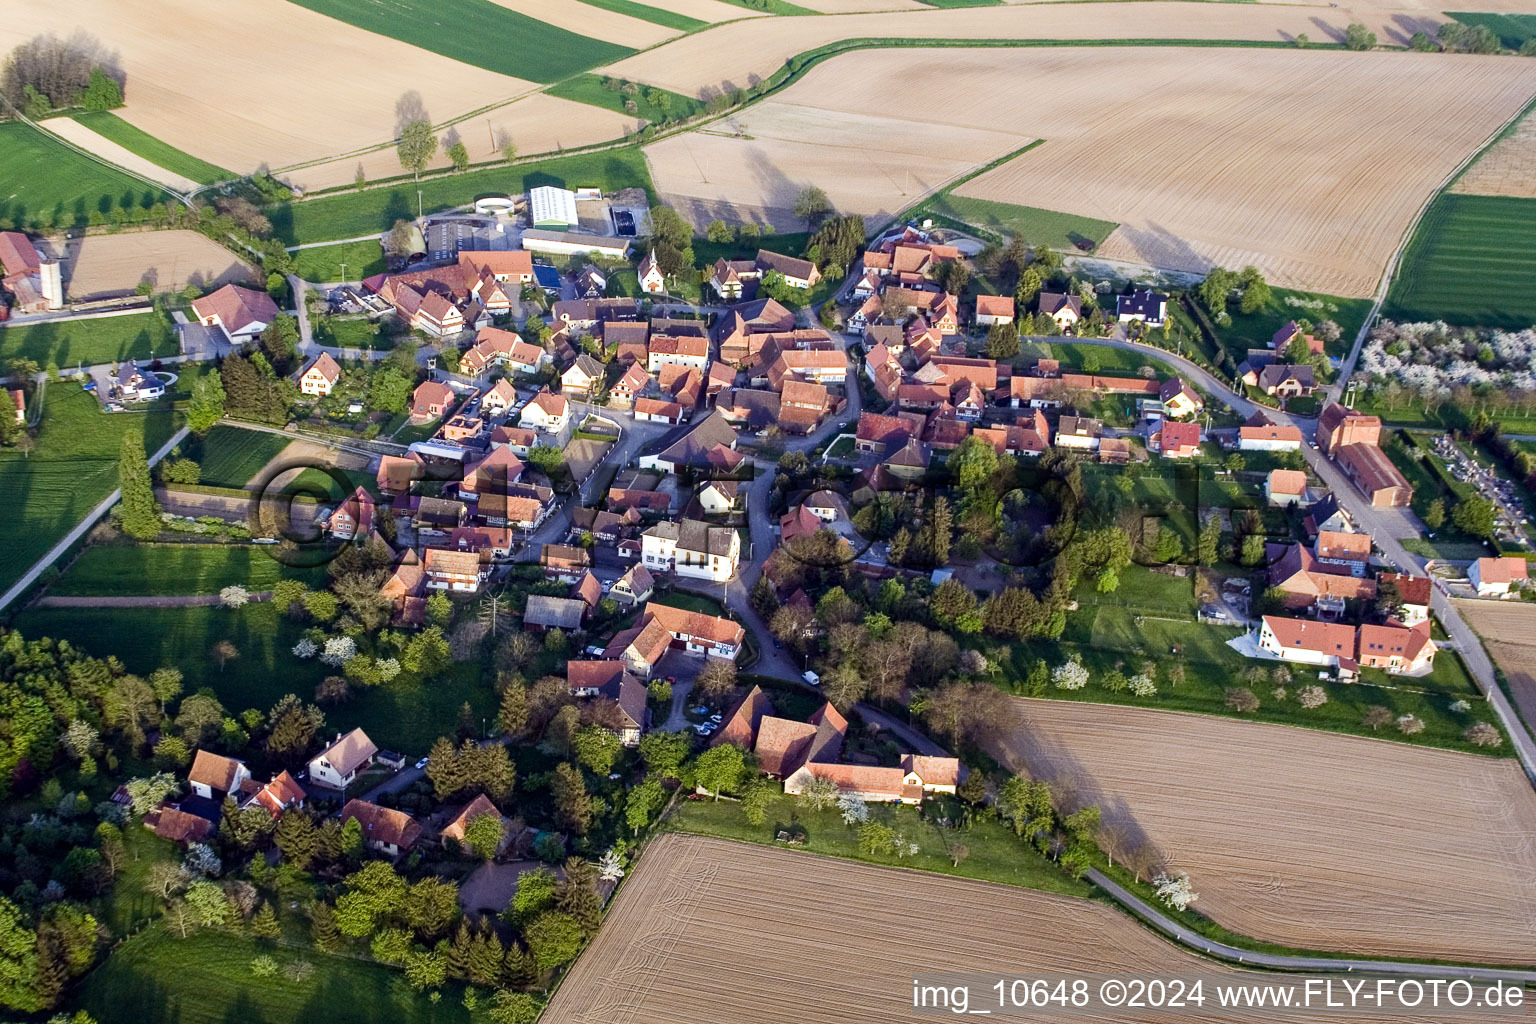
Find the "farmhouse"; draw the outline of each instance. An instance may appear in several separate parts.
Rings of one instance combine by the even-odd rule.
[[[675,473],[688,468],[733,470],[743,459],[734,451],[737,441],[737,434],[718,409],[691,425],[669,432],[642,451],[637,463],[641,469],[657,469]]]
[[[376,275],[362,281],[364,290],[380,296],[413,328],[438,337],[452,336],[465,329],[485,326],[491,316],[510,314],[518,286],[533,281],[532,259],[526,251],[478,251],[460,250],[456,264],[393,275]]]
[[[25,234],[13,231],[0,231],[0,284],[15,297],[17,307],[24,312],[36,313],[60,309],[63,305],[63,294],[61,268],[58,261],[43,258]]]
[[[323,353],[300,374],[299,381],[301,394],[321,397],[329,395],[341,373],[340,367],[328,353]]]
[[[699,520],[681,519],[657,523],[642,534],[642,562],[651,572],[670,571],[682,577],[708,580],[712,582],[726,582],[736,575],[740,554],[740,536],[733,528],[713,526]]]
[[[1267,424],[1245,425],[1239,428],[1239,449],[1244,450],[1273,451],[1299,451],[1302,444],[1302,435],[1300,429],[1295,426]]]
[[[354,798],[348,801],[341,811],[340,820],[343,825],[356,819],[361,825],[365,845],[370,849],[391,857],[397,857],[410,851],[422,835],[423,829],[410,815],[398,810],[383,807]]]
[[[745,633],[740,625],[729,620],[652,602],[643,606],[639,624],[616,635],[603,653],[606,659],[620,659],[640,678],[649,679],[655,666],[668,651],[674,647],[696,655],[734,659],[739,656]]]
[[[362,729],[358,728],[346,734],[338,734],[331,744],[308,762],[308,770],[312,781],[333,789],[342,790],[355,779],[357,772],[371,763],[378,749]]]
[[[1506,556],[1478,558],[1468,568],[1468,578],[1479,597],[1504,597],[1523,584],[1529,577],[1528,563],[1520,557]]]
[[[1407,507],[1411,502],[1413,489],[1401,472],[1385,453],[1374,444],[1352,443],[1335,447],[1333,457],[1347,478],[1377,507]]]
[[[191,305],[193,312],[202,325],[219,327],[233,345],[257,337],[275,320],[279,311],[268,293],[230,284],[222,287],[208,295],[193,301]]]
[[[483,580],[481,560],[477,551],[434,547],[427,547],[423,554],[423,566],[425,574],[425,585],[428,589],[448,591],[459,593],[475,593]]]

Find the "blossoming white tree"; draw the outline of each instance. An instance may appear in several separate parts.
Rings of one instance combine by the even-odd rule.
[[[1193,891],[1189,877],[1184,872],[1171,876],[1166,873],[1159,873],[1151,882],[1159,899],[1166,905],[1180,911],[1184,910],[1192,903],[1198,901],[1198,895]]]
[[[219,595],[221,604],[226,608],[237,609],[248,603],[249,599],[249,593],[245,587],[238,585],[229,585],[220,590]]]
[[[1070,659],[1052,671],[1052,682],[1056,688],[1066,690],[1077,690],[1083,688],[1089,680],[1089,671],[1082,665],[1078,656],[1073,655]]]

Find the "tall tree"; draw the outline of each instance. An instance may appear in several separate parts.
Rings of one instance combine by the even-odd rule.
[[[208,374],[198,378],[193,385],[187,413],[187,424],[194,434],[203,435],[224,416],[225,394],[220,376]]]
[[[403,126],[397,145],[397,149],[402,168],[412,171],[418,181],[421,171],[427,167],[438,146],[438,139],[427,120],[419,119],[410,121]]]
[[[159,509],[155,500],[151,478],[144,447],[144,436],[140,429],[132,429],[125,432],[120,446],[119,469],[121,493],[121,520],[124,531],[134,538],[140,540],[153,539],[160,531]]]
[[[824,190],[816,186],[808,186],[797,194],[793,207],[794,216],[806,222],[808,229],[813,230],[835,211],[829,198]]]

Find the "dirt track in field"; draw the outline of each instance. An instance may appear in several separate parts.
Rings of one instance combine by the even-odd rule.
[[[1362,954],[1524,964],[1536,963],[1536,796],[1514,758],[1496,759],[1337,734],[1207,716],[1091,704],[1013,699],[1010,722],[1000,724],[985,746],[1000,762],[1058,785],[1070,804],[1096,803],[1135,845],[1151,845],[1173,869],[1189,872],[1205,915],[1239,934],[1300,948]]]
[[[150,279],[158,291],[179,291],[191,282],[205,288],[234,282],[258,282],[255,269],[235,258],[228,250],[196,231],[177,230],[84,236],[71,243],[65,269],[67,291],[73,300],[79,301],[132,293],[140,283]]]
[[[876,1024],[937,1019],[912,1009],[913,978],[962,973],[976,985],[971,1008],[980,1009],[989,983],[980,977],[1094,973],[1138,976],[1203,975],[1227,982],[1275,978],[1214,965],[1165,942],[1104,904],[1005,886],[693,836],[667,835],[654,841],[615,899],[599,933],[563,982],[541,1018],[545,1024],[755,1024],[787,1020],[803,1024]],[[1177,1024],[1275,1019],[1271,1009],[1253,1017],[1207,1005],[1200,1011],[1106,1011],[1071,1018],[1037,1010],[1019,1020],[1075,1019],[1131,1024],[1151,1019]],[[1348,1018],[1293,1010],[1283,1018],[1297,1024]],[[1427,1018],[1387,1014],[1368,1018],[1398,1024]],[[1474,1020],[1464,1014],[1433,1018],[1438,1021]]]

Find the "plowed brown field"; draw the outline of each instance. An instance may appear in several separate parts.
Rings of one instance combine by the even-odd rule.
[[[1362,954],[1536,964],[1536,795],[1514,759],[1495,759],[1350,736],[1214,717],[1092,704],[1016,699],[986,746],[1002,762],[1068,788],[1073,803],[1098,803],[1107,819],[1160,850],[1172,868],[1190,873],[1202,913],[1237,933],[1296,947]]]
[[[1479,158],[1452,187],[1451,191],[1461,193],[1528,198],[1536,198],[1536,118],[1528,115],[1511,134],[1498,142]]]
[[[196,231],[179,230],[84,236],[71,243],[65,265],[66,290],[74,302],[132,293],[140,283],[149,279],[159,291],[179,291],[191,282],[205,288],[234,282],[253,283],[261,280],[254,268],[234,257],[228,250]]]
[[[1536,606],[1526,602],[1500,602],[1485,600],[1459,600],[1454,603],[1458,611],[1483,639],[1489,654],[1505,674],[1511,695],[1526,723],[1536,722]]]
[[[615,899],[599,934],[560,986],[541,1019],[546,1024],[757,1024],[787,1020],[803,1024],[875,1024],[936,1019],[912,1010],[913,978],[943,974],[1025,976],[1042,972],[1161,976],[1177,973],[1251,982],[1273,977],[1220,967],[1164,942],[1117,911],[1098,903],[976,881],[913,872],[699,837],[672,835],[656,839]],[[1154,1019],[1175,1024],[1275,1019],[1216,1009],[1208,1003],[1201,1012],[1161,1010]],[[1132,1024],[1150,1019],[1139,1009],[1066,1018]],[[1283,1019],[1298,1024],[1345,1018],[1291,1010]],[[1404,1024],[1406,1016],[1372,1014],[1369,1019]],[[1045,1010],[1025,1019],[1056,1020]],[[1468,1013],[1434,1020],[1474,1020]],[[981,989],[970,1006],[980,1010]]]

